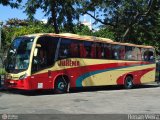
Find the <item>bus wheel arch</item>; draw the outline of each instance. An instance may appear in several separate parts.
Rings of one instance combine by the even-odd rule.
[[[124,79],[124,87],[125,89],[129,89],[133,88],[134,84],[134,82],[133,84],[134,80],[133,82],[134,78],[132,74],[127,74]]]
[[[160,81],[157,81],[157,86],[160,87]]]
[[[54,93],[65,93],[69,92],[70,86],[70,80],[68,76],[66,75],[61,75],[57,76],[54,82]]]

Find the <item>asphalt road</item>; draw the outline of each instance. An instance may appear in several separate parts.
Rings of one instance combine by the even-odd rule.
[[[113,86],[104,87],[96,88],[89,88],[81,90],[72,90],[71,93],[65,94],[54,94],[50,91],[43,92],[39,91],[35,92],[26,92],[16,91],[14,90],[9,92],[7,91],[1,91],[0,94],[0,114],[58,114],[112,114],[160,114],[160,88],[159,86],[158,88],[156,84],[152,84],[148,85],[144,85],[130,90],[126,90],[121,87]]]

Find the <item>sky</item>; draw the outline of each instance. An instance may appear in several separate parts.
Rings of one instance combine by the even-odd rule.
[[[4,22],[8,20],[9,19],[14,18],[23,19],[27,19],[27,17],[25,13],[23,11],[25,10],[21,9],[12,9],[12,8],[8,6],[4,6],[0,5],[0,20],[2,20]],[[35,15],[35,18],[39,20],[46,19],[48,18],[44,17],[44,15],[42,11],[40,10],[38,10]]]
[[[0,4],[0,20],[4,22],[4,23],[9,19],[14,18],[23,19],[27,19],[27,15],[24,13],[24,9],[16,9],[12,8],[9,6],[4,6]],[[43,12],[41,11],[43,10],[38,9],[34,17],[39,20],[44,20],[48,18],[46,17],[45,17]],[[80,19],[81,23],[82,21],[83,23],[84,19],[88,21],[89,23],[91,19],[91,22],[95,21],[90,17],[87,15],[84,16],[81,16]]]

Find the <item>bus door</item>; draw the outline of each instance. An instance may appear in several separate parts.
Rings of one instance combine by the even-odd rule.
[[[38,39],[34,53],[35,54],[32,61],[32,70],[31,82],[32,88],[39,89],[52,89],[53,87],[53,80],[52,71],[51,71],[54,65],[55,60],[55,56],[58,40],[58,38],[50,37],[48,37],[44,36],[46,37],[41,37]]]

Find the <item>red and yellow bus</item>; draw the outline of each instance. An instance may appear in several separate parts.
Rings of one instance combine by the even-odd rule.
[[[19,37],[12,41],[11,47],[8,52],[5,68],[7,72],[6,76],[5,85],[7,88],[24,89],[22,90],[52,89],[58,93],[68,92],[70,88],[81,87],[97,86],[116,85],[124,85],[125,88],[129,89],[136,85],[150,82],[155,81],[155,73],[156,69],[155,58],[155,49],[151,46],[138,45],[132,44],[115,42],[109,39],[105,38],[96,37],[88,36],[82,36],[68,33],[58,34],[48,33],[43,34],[35,34]]]

